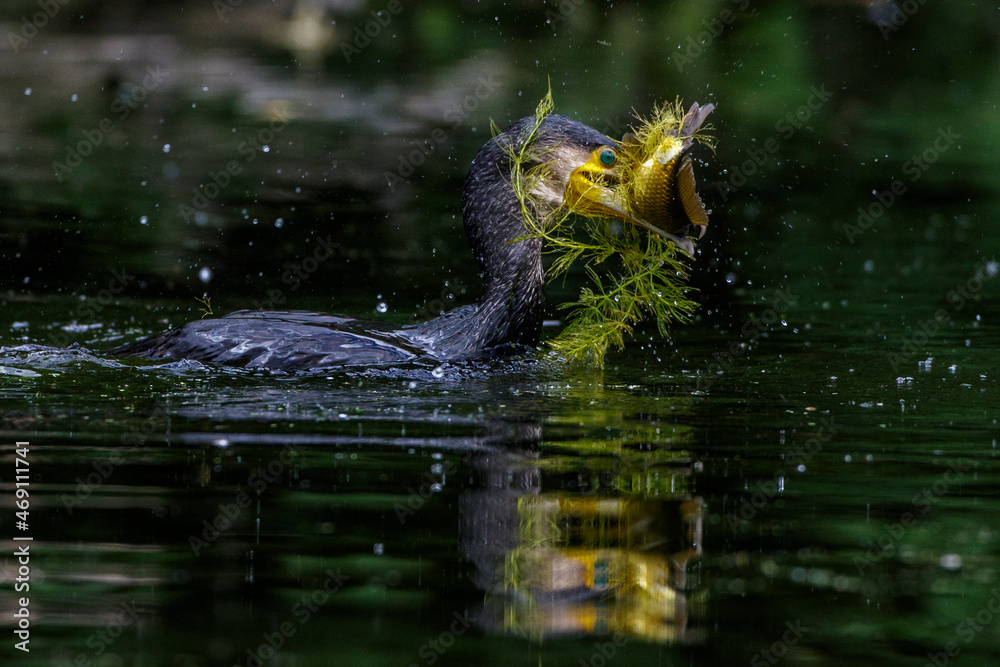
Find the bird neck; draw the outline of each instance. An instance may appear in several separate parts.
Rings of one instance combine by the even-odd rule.
[[[510,252],[500,253],[485,262],[480,263],[483,268],[484,292],[476,306],[475,328],[482,332],[483,346],[487,348],[510,344],[537,345],[540,335],[544,306],[544,275],[541,262],[541,241],[537,239],[528,239],[514,242],[504,247]]]
[[[511,233],[494,239],[496,244],[475,254],[482,269],[484,292],[476,303],[451,310],[416,327],[414,335],[406,336],[440,359],[463,359],[493,356],[515,346],[535,347],[539,342],[544,306],[544,285],[541,258],[541,241],[537,239],[514,240],[524,233],[522,225],[520,234]]]
[[[481,269],[484,289],[482,296],[476,304],[457,308],[417,327],[415,339],[431,349],[436,356],[443,358],[467,358],[488,355],[491,350],[515,345],[536,346],[539,340],[544,308],[544,276],[541,260],[541,240],[536,238],[518,240],[526,234],[523,215],[534,213],[524,211],[510,184],[510,164],[495,141],[489,141],[473,160],[463,194],[463,215],[466,231],[475,257]]]
[[[486,348],[510,344],[538,345],[544,306],[544,277],[541,261],[541,240],[537,238],[523,239],[526,233],[524,215],[534,215],[534,211],[525,209],[510,185],[510,162],[495,141],[489,141],[473,161],[463,192],[463,215],[467,236],[482,273],[484,292],[476,306],[475,325]]]

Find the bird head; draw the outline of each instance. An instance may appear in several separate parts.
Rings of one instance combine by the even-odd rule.
[[[628,136],[624,142],[617,142],[588,126],[563,116],[552,114],[539,125],[532,161],[542,166],[541,175],[531,187],[532,199],[552,210],[561,210],[592,218],[614,218],[630,223],[671,240],[690,255],[694,247],[685,235],[692,230],[704,234],[708,220],[696,191],[690,159],[687,154],[692,141],[684,135],[664,135],[653,151]]]

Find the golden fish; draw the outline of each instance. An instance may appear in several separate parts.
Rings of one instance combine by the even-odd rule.
[[[701,107],[695,102],[684,116],[680,117],[678,106],[666,106],[634,133],[624,136],[621,146],[625,164],[623,204],[647,229],[672,239],[691,255],[693,246],[686,236],[697,228],[699,238],[704,235],[708,224],[708,214],[697,191],[689,150],[695,140],[708,141],[697,133],[707,116],[715,108],[711,104]]]

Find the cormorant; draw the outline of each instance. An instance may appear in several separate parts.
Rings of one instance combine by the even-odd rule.
[[[401,363],[423,357],[441,361],[481,359],[535,347],[539,343],[544,301],[540,238],[518,239],[526,235],[524,215],[543,215],[550,209],[571,206],[573,211],[591,217],[617,217],[651,229],[649,224],[631,217],[615,205],[610,187],[618,183],[616,142],[593,128],[562,115],[551,114],[538,124],[534,115],[519,120],[485,144],[473,160],[463,189],[462,206],[465,230],[482,273],[484,291],[477,303],[458,307],[421,324],[394,328],[342,316],[299,311],[238,311],[216,319],[203,319],[110,351],[115,356],[138,356],[153,359],[191,359],[234,366],[290,370]],[[531,156],[548,164],[543,178],[531,193],[531,205],[524,209],[511,184],[512,160],[523,142],[535,141]]]

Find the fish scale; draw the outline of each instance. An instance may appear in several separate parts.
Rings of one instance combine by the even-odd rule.
[[[652,155],[636,168],[630,184],[632,207],[637,217],[658,228],[675,235],[685,236],[693,225],[699,227],[699,237],[703,235],[708,226],[708,214],[700,197],[697,193],[692,164],[688,152],[693,142],[691,137],[712,110],[712,104],[701,108],[694,104],[684,118],[679,129],[673,128],[664,130],[660,141]],[[627,137],[624,143],[629,145],[632,151],[638,150],[639,146]]]

